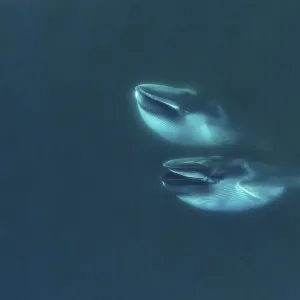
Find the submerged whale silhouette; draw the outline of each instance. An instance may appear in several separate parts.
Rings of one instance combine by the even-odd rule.
[[[165,85],[155,84],[141,84],[136,86],[134,93],[139,113],[145,124],[153,131],[164,139],[180,145],[199,146],[210,146],[232,144],[237,141],[238,135],[232,126],[228,117],[221,107],[221,106],[206,99],[202,99],[195,90],[184,88],[178,88]]]
[[[300,178],[288,173],[282,175],[282,170],[277,169],[273,166],[268,165],[258,162],[242,159],[231,159],[221,156],[208,156],[204,157],[186,158],[170,160],[162,164],[167,171],[161,177],[161,184],[169,191],[175,194],[178,198],[186,203],[198,208],[205,210],[218,211],[242,211],[260,207],[272,202],[277,199],[290,187],[300,188]]]

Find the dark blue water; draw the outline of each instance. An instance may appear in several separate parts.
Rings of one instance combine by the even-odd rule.
[[[292,194],[274,205],[246,214],[229,216],[196,211],[176,200],[159,187],[160,164],[163,160],[196,153],[189,150],[164,144],[143,127],[136,113],[131,93],[132,86],[145,81],[158,81],[204,89],[227,105],[230,110],[256,132],[270,138],[281,160],[300,167],[299,118],[300,105],[299,74],[300,69],[299,18],[300,1],[216,0],[188,1],[59,1],[1,0],[0,5],[0,122],[1,126],[0,177],[0,298],[4,300],[71,300],[168,299],[243,300],[262,299],[266,300],[299,299],[300,254],[300,212],[299,195]]]

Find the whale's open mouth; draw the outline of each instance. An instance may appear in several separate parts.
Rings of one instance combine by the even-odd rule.
[[[184,187],[208,187],[219,182],[225,178],[226,174],[225,170],[218,168],[218,165],[214,164],[214,159],[188,158],[180,159],[170,160],[164,163],[163,165],[166,169],[161,177],[161,181],[164,186],[170,189],[176,189]]]
[[[214,183],[213,181],[208,178],[203,176],[202,178],[198,177],[199,178],[193,178],[189,177],[167,170],[166,172],[161,175],[160,179],[163,185],[166,186],[174,186],[178,187],[189,186],[195,186],[193,187],[200,186],[206,186]]]
[[[179,113],[180,109],[179,105],[176,104],[176,102],[172,101],[170,96],[167,92],[163,93],[157,89],[156,85],[146,84],[142,84],[135,87],[135,91],[134,93],[138,106],[149,113],[156,114],[172,115],[176,115]]]

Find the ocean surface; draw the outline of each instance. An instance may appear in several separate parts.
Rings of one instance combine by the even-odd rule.
[[[0,0],[0,122],[1,126],[0,177],[0,300],[168,300],[300,300],[300,194],[293,193],[262,209],[240,214],[215,214],[196,210],[178,201],[160,186],[158,178],[161,172],[161,162],[170,158],[200,154],[199,150],[170,145],[162,141],[145,128],[137,114],[132,92],[134,85],[145,82],[159,82],[197,88],[218,99],[253,133],[271,141],[277,160],[300,168],[299,116],[300,108],[300,44],[299,40],[300,18],[300,2],[295,0],[226,0],[177,1],[104,0],[68,1]]]

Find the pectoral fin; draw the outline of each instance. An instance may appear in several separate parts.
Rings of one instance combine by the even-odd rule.
[[[269,201],[270,198],[275,198],[280,196],[283,192],[285,188],[286,187],[282,184],[277,182],[277,183],[267,180],[257,180],[253,181],[241,181],[237,183],[237,188],[243,191],[249,195],[250,196],[254,198],[266,201]]]

